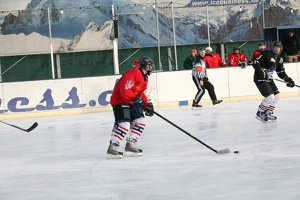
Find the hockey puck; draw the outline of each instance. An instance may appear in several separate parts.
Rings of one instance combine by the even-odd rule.
[[[234,151],[234,153],[239,153],[239,151]]]

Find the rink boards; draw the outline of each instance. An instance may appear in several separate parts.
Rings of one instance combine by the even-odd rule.
[[[5,83],[1,83],[0,91],[0,119],[38,116],[43,116],[104,111],[112,110],[109,102],[113,87],[121,75],[68,79],[61,79],[37,81]],[[157,107],[167,106],[186,105],[190,104],[196,93],[196,88],[192,80],[190,69],[185,71],[155,72],[151,74],[146,94]],[[253,69],[251,65],[244,69],[237,67],[227,67],[207,70],[209,80],[213,83],[218,99],[222,99],[225,101],[235,101],[252,99],[261,97],[253,81]],[[290,63],[285,65],[286,71],[289,76],[293,78],[296,84],[300,83],[299,74],[300,68],[300,63]],[[282,96],[299,96],[299,87],[290,88],[286,87],[284,83],[276,82]],[[201,100],[202,104],[211,103],[207,91]],[[275,73],[274,78],[278,76]]]

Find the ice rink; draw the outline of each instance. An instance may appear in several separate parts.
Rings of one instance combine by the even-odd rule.
[[[27,128],[36,121],[40,124],[36,129],[28,133],[14,128],[1,123],[0,146],[0,200],[127,200],[131,199],[148,200],[286,200],[300,200],[300,135],[299,131],[300,123],[300,97],[281,98],[275,110],[278,119],[276,123],[263,124],[254,117],[260,101],[227,102],[217,107],[205,104],[201,110],[193,110],[188,106],[157,108],[155,111],[171,121],[213,148],[218,150],[229,148],[232,152],[228,154],[217,154],[157,116],[147,117],[147,126],[143,135],[138,143],[138,147],[142,148],[144,152],[143,157],[125,157],[120,160],[106,160],[106,151],[109,143],[113,120],[113,112],[105,112],[67,116],[6,120],[6,122],[22,127]],[[240,154],[233,154],[237,149]],[[123,142],[121,149],[125,148]]]

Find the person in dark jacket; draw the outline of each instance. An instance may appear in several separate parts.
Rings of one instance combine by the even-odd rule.
[[[194,61],[197,55],[197,50],[195,49],[191,49],[191,53],[190,54],[185,60],[183,64],[184,68],[187,69],[193,69],[193,67]]]
[[[295,36],[294,31],[295,30],[290,29],[287,36],[283,41],[284,52],[286,53],[287,57],[287,62],[298,62],[298,57],[299,45],[299,41],[297,37]]]

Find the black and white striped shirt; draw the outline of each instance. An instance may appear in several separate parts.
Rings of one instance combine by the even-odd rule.
[[[194,76],[196,78],[201,78],[199,79],[207,78],[206,67],[205,60],[204,62],[203,58],[197,57],[197,58],[194,62],[193,68],[192,71],[192,76]]]

